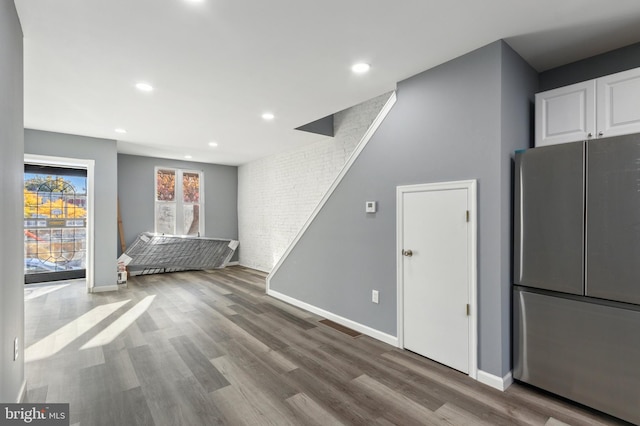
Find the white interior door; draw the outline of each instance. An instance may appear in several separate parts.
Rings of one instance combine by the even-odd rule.
[[[400,258],[402,298],[402,341],[405,348],[466,373],[476,371],[471,361],[472,344],[470,308],[474,305],[471,281],[475,264],[471,258],[476,253],[470,249],[474,243],[471,225],[472,198],[467,187],[439,184],[422,186],[416,190],[400,191],[398,200],[401,219],[399,242],[403,251]]]

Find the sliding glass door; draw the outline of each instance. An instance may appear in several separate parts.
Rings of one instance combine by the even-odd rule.
[[[86,273],[87,185],[86,170],[25,164],[24,185],[24,261],[25,283],[31,283],[79,278],[84,278]]]

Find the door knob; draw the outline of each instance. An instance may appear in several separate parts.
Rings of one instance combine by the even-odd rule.
[[[402,250],[402,255],[409,257],[411,257],[413,254],[412,250],[410,249],[406,250]]]

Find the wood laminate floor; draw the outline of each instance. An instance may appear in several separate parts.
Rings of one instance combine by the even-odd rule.
[[[506,392],[499,392],[445,366],[362,335],[351,336],[319,322],[322,318],[264,295],[265,274],[242,267],[230,267],[223,270],[166,274],[131,278],[128,287],[112,293],[86,294],[84,281],[26,286],[25,360],[29,402],[70,402],[71,425],[346,425],[593,425],[626,424],[620,421],[519,384],[512,385]]]

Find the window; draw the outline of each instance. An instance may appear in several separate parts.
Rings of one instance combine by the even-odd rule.
[[[155,232],[173,235],[188,235],[199,236],[204,234],[202,187],[202,172],[187,170],[155,167]]]
[[[86,277],[87,203],[87,170],[31,164],[24,164],[24,263],[25,283],[30,283]]]

